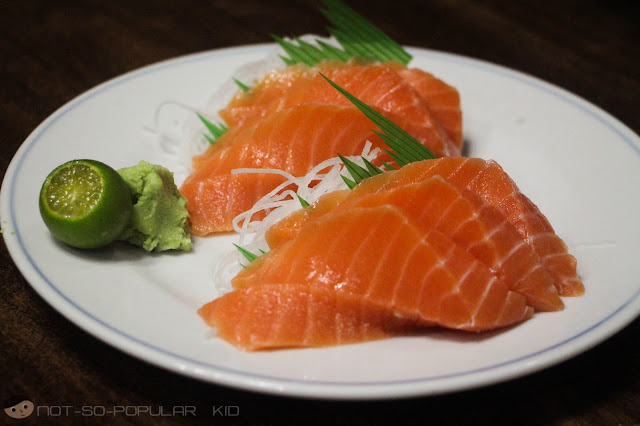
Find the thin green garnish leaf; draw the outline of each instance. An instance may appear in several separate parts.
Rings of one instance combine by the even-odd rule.
[[[337,47],[318,39],[316,39],[316,43],[321,47],[323,52],[326,52],[327,56],[326,60],[327,59],[332,59],[339,60],[345,62],[351,59],[350,55],[346,52]]]
[[[298,63],[302,63],[311,66],[318,62],[314,58],[318,50],[314,47],[311,49],[300,46],[274,35],[272,37],[285,51],[290,57],[280,56],[287,66]]]
[[[320,74],[324,79],[341,93],[375,124],[381,131],[373,131],[394,151],[392,157],[399,165],[403,165],[412,162],[428,159],[434,159],[438,157],[407,132],[388,119],[371,107],[357,98],[322,74]]]
[[[346,52],[356,56],[372,58],[382,61],[395,61],[406,66],[413,57],[382,31],[347,5],[338,0],[323,0],[328,9],[321,11],[334,27],[329,29],[329,33],[343,46]]]
[[[216,142],[228,129],[228,128],[225,124],[221,123],[217,125],[213,123],[204,117],[200,114],[196,114],[210,132],[210,134],[204,134],[204,136],[208,142],[212,144]]]
[[[242,92],[246,93],[250,92],[251,88],[239,80],[235,78],[233,78],[233,80]]]
[[[352,180],[342,176],[342,178],[350,189],[352,189],[364,179],[384,172],[365,158],[361,157],[365,164],[365,168],[352,161],[348,158],[338,154],[339,158],[340,158],[353,179]]]
[[[296,195],[300,203],[303,208],[306,207],[310,206],[310,204],[304,199],[299,195],[297,193]]]
[[[341,159],[347,170],[353,178],[354,186],[361,182],[364,179],[373,175],[366,169],[362,167],[348,158],[342,155],[338,154],[339,158]]]
[[[371,107],[357,98],[322,74],[320,74],[324,79],[346,97],[355,106],[377,126],[381,131],[373,130],[374,133],[379,136],[384,143],[388,145],[391,149],[386,151],[395,162],[401,167],[409,163],[429,159],[434,159],[438,157],[407,132],[388,119]],[[366,167],[360,166],[341,155],[339,155],[347,170],[350,174],[353,180],[343,177],[343,179],[348,186],[352,188],[365,178],[373,176],[384,171],[363,158]],[[384,162],[383,165],[387,170],[392,170],[396,168]]]
[[[395,153],[393,151],[385,150],[400,167],[402,167],[409,163],[409,161],[405,161],[404,159],[400,157]]]
[[[397,168],[383,161],[382,160],[382,164],[385,168],[385,171],[397,170]]]
[[[324,60],[336,60],[344,62],[356,58],[382,61],[395,61],[406,66],[412,59],[411,55],[374,25],[345,4],[338,0],[323,0],[328,9],[321,11],[333,26],[327,30],[339,43],[340,47],[334,46],[316,38],[317,46],[298,38],[288,41],[273,35],[274,40],[281,46],[288,56],[281,56],[286,65],[301,63],[312,66]]]
[[[234,243],[233,245],[237,248],[239,252],[243,255],[248,262],[251,262],[261,256],[257,255],[238,245]],[[265,252],[261,250],[262,254]]]
[[[357,184],[355,181],[348,178],[342,175],[340,175],[343,180],[349,189],[353,189]]]
[[[274,39],[285,51],[290,57],[281,56],[286,65],[292,65],[297,63],[301,63],[312,66],[323,60],[328,59],[336,60],[346,62],[351,58],[347,53],[334,46],[316,40],[320,47],[317,47],[298,38],[294,38],[294,43],[274,35],[271,35]]]
[[[384,171],[379,168],[363,157],[361,157],[363,161],[365,164],[367,170],[372,176],[375,175],[383,173]]]

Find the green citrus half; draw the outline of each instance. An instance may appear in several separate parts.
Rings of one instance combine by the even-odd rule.
[[[44,222],[52,234],[58,239],[71,246],[79,248],[94,248],[103,246],[115,240],[129,223],[133,206],[130,190],[125,182],[115,169],[99,161],[82,159],[70,161],[59,166],[50,173],[42,185],[39,201],[40,212]]]

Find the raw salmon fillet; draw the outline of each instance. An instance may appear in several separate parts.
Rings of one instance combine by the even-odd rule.
[[[515,183],[495,161],[475,158],[457,157],[448,157],[432,160],[427,160],[409,164],[396,171],[387,172],[364,180],[352,190],[333,194],[330,200],[319,204],[326,204],[321,208],[326,212],[346,198],[353,198],[359,195],[423,181],[434,176],[440,176],[476,194],[499,211],[534,251],[553,279],[559,296],[578,296],[584,293],[584,287],[576,271],[577,261],[568,251],[566,244],[555,232],[546,218],[532,201],[522,194]],[[284,219],[267,232],[268,243],[276,245],[291,238],[300,229],[300,223],[313,216],[313,210],[298,212]]]
[[[329,289],[365,299],[370,304],[387,309],[404,319],[420,324],[433,324],[461,330],[480,331],[508,326],[529,318],[533,313],[524,296],[511,290],[485,265],[442,233],[434,229],[423,229],[396,206],[384,205],[329,213],[305,225],[296,238],[262,256],[248,265],[231,281],[235,288],[240,289],[258,286],[291,283],[322,285]]]
[[[258,121],[254,124],[232,129],[206,151],[193,159],[194,170],[181,186],[181,192],[188,200],[187,206],[193,231],[197,236],[232,230],[232,221],[235,216],[249,209],[263,196],[285,181],[283,177],[271,174],[233,175],[231,171],[238,168],[269,168],[283,170],[295,176],[303,176],[317,164],[338,154],[347,155],[360,154],[367,140],[372,142],[374,147],[385,148],[384,143],[371,130],[376,127],[356,107],[319,104],[304,104],[280,111]],[[416,127],[399,116],[387,113],[395,121],[404,125],[418,139],[427,145],[431,139],[429,129]],[[388,155],[383,153],[379,158],[390,162]]]
[[[473,159],[460,157],[455,159],[450,158],[414,163],[408,168],[402,168],[402,173],[396,173],[389,178],[399,182],[425,178],[435,175],[440,175],[459,184],[476,193],[493,205],[513,224],[520,234],[537,253],[554,278],[556,287],[561,296],[577,296],[584,293],[584,287],[576,272],[577,263],[575,258],[570,254],[564,241],[557,235],[547,219],[530,199],[522,194],[515,183],[496,162],[489,160]]]
[[[216,328],[218,336],[244,350],[250,351],[266,349],[297,347],[316,347],[355,343],[381,339],[411,331],[416,326],[401,319],[388,310],[368,303],[365,299],[321,285],[297,284],[268,284],[231,292],[203,306],[198,313],[209,326]]]
[[[554,311],[563,309],[564,305],[559,296],[553,279],[537,255],[500,211],[476,194],[437,175],[417,182],[377,190],[372,183],[366,187],[372,192],[356,191],[341,191],[320,199],[309,208],[301,210],[305,217],[300,217],[301,213],[288,217],[271,227],[266,235],[267,242],[272,249],[295,237],[302,227],[302,222],[311,220],[333,211],[342,211],[357,207],[368,207],[386,205],[396,206],[413,219],[415,224],[428,228],[434,228],[450,237],[453,241],[468,251],[498,275],[510,289],[524,295],[529,305],[540,311]],[[383,182],[379,179],[373,182]]]
[[[228,173],[210,176],[206,176],[198,179],[187,178],[180,189],[181,194],[188,199],[187,208],[189,213],[192,232],[196,235],[203,236],[213,233],[227,232],[233,229],[232,222],[234,217],[240,213],[248,210],[263,196],[276,188],[286,180],[282,176],[271,174],[243,174],[235,175]],[[264,217],[257,214],[255,219],[260,219]]]
[[[265,231],[265,239],[269,247],[273,249],[278,247],[295,238],[298,234],[305,223],[332,211],[341,203],[346,199],[350,199],[353,194],[353,190],[337,190],[324,195],[308,207],[296,210],[272,225]]]
[[[439,79],[432,74],[417,68],[409,68],[398,66],[397,71],[401,77],[415,89],[427,105],[435,118],[442,126],[447,133],[453,143],[461,150],[463,141],[462,114],[460,96],[458,90],[454,87]]]
[[[251,126],[232,129],[201,155],[194,158],[194,170],[181,186],[180,191],[188,200],[187,207],[193,232],[200,236],[218,232],[231,231],[233,217],[249,209],[263,196],[285,181],[283,176],[271,174],[231,174],[232,169],[243,168],[273,168],[283,170],[298,176],[304,175],[314,166],[324,160],[336,156],[338,152],[347,155],[360,154],[367,140],[380,147],[383,143],[372,132],[371,122],[354,107],[308,104],[273,114]]]
[[[382,187],[415,182],[432,176],[439,175],[476,193],[498,209],[516,229],[524,239],[535,251],[554,279],[555,286],[561,296],[577,296],[584,293],[584,287],[576,271],[577,261],[568,251],[566,244],[555,232],[547,219],[533,202],[520,191],[515,183],[495,161],[475,158],[456,157],[458,158],[443,158],[412,163],[392,173],[380,175],[376,178],[387,181]],[[364,191],[369,183],[378,186],[377,182],[364,180],[361,188],[355,188]]]
[[[451,105],[450,99],[443,98],[445,103],[441,106],[437,103],[441,101],[436,95],[428,98],[434,104],[430,106],[417,90],[398,73],[400,65],[393,63],[363,65],[354,62],[346,63],[328,61],[313,67],[297,65],[270,73],[247,93],[239,93],[226,108],[220,111],[220,116],[232,127],[254,122],[275,112],[305,103],[319,103],[339,105],[350,105],[349,101],[326,81],[320,74],[321,73],[370,106],[401,116],[411,125],[430,131],[429,146],[437,155],[448,156],[460,155],[461,141],[453,141],[432,110],[441,112]],[[434,80],[427,74],[410,73],[406,75],[426,93],[434,90],[425,80]],[[461,114],[457,125],[451,121],[453,116],[445,118],[447,127],[453,129],[461,126]]]

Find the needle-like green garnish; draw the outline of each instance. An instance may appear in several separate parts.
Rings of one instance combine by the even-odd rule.
[[[366,178],[373,175],[366,169],[362,167],[350,160],[346,157],[340,154],[337,154],[342,161],[345,167],[352,177],[354,181],[346,180],[343,176],[343,179],[348,186],[352,189],[356,185]]]
[[[412,162],[428,159],[433,159],[438,157],[407,132],[388,119],[371,107],[357,98],[322,74],[320,74],[324,79],[341,93],[372,121],[382,131],[372,130],[392,149],[386,151],[394,160],[398,165],[402,166]],[[353,182],[358,183],[364,178],[369,177],[382,172],[382,170],[370,164],[365,163],[366,169],[340,156],[345,164],[345,166],[353,178]],[[390,169],[390,165],[384,164],[385,168]],[[349,186],[351,182],[345,181]]]
[[[315,40],[319,44],[319,48],[298,38],[293,38],[294,42],[288,41],[272,34],[272,37],[285,51],[289,56],[281,56],[286,65],[292,65],[297,63],[301,63],[312,66],[323,60],[331,59],[345,62],[353,57],[337,47],[330,45],[319,40]]]
[[[243,255],[248,262],[251,262],[258,258],[262,255],[266,253],[264,250],[260,250],[261,254],[261,255],[260,255],[255,254],[244,248],[234,243],[233,245],[237,248],[239,252]]]
[[[220,138],[228,129],[227,125],[220,123],[222,124],[217,125],[213,123],[204,117],[200,114],[197,115],[207,128],[211,134],[204,134],[204,136],[208,142],[212,144],[216,142],[218,138]]]
[[[340,175],[342,179],[345,183],[349,189],[353,189],[357,184],[358,183],[354,180],[352,180],[342,175]]]
[[[362,157],[363,162],[364,161],[367,171],[372,175],[380,174],[384,172],[384,171],[379,168],[366,159],[367,158]]]
[[[352,55],[373,58],[382,61],[394,61],[406,65],[411,61],[412,57],[403,48],[370,22],[339,0],[323,0],[328,9],[321,11],[334,27],[329,29],[329,33],[344,47],[346,52]]]
[[[397,168],[392,165],[389,164],[383,161],[382,162],[383,166],[385,167],[386,171],[397,170]]]
[[[304,199],[299,195],[297,193],[296,195],[300,203],[303,208],[306,207],[310,206],[310,204]]]
[[[251,88],[236,78],[233,78],[234,81],[238,87],[242,92],[247,93],[251,90]]]
[[[312,66],[324,60],[336,60],[345,62],[354,58],[369,60],[388,61],[395,61],[406,66],[413,57],[397,43],[390,38],[374,25],[345,4],[338,0],[323,0],[328,9],[321,11],[333,26],[327,30],[336,40],[340,44],[340,48],[316,39],[317,47],[298,38],[288,41],[276,36],[272,36],[277,43],[282,47],[289,56],[281,56],[286,65],[302,63]]]

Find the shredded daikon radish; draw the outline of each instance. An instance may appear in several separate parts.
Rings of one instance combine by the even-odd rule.
[[[297,177],[278,169],[236,169],[231,172],[235,174],[244,173],[269,173],[283,175],[287,180],[259,200],[248,210],[240,214],[233,219],[233,228],[239,235],[238,245],[255,254],[259,254],[269,249],[264,237],[268,228],[293,212],[302,208],[298,196],[311,204],[327,193],[348,188],[342,176],[351,178],[339,156],[321,162],[315,166],[305,176]],[[215,287],[221,294],[232,290],[230,279],[248,262],[234,246],[214,264],[213,278]],[[380,148],[371,149],[372,143],[367,141],[361,154],[347,157],[352,161],[364,167],[363,157],[369,161],[375,160],[380,154]],[[252,220],[253,216],[261,212],[267,213],[263,219]],[[289,187],[296,187],[295,191]]]

